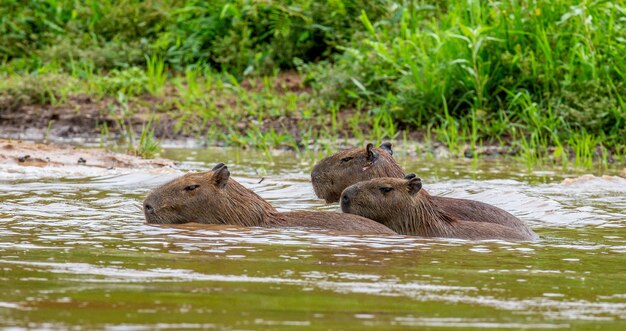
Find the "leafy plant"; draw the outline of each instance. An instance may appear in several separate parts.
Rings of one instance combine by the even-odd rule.
[[[152,126],[154,117],[150,117],[149,121],[143,125],[138,145],[134,149],[135,153],[140,156],[144,158],[152,158],[158,153],[160,146],[160,141],[156,139],[154,133],[154,129]]]

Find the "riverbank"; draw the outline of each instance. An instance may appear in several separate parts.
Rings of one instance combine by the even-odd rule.
[[[196,146],[222,146],[251,147],[267,151],[274,149],[334,151],[342,147],[358,145],[371,141],[391,140],[409,147],[407,154],[439,158],[514,157],[530,165],[544,162],[568,164],[583,167],[623,162],[623,152],[616,148],[606,148],[597,137],[589,136],[569,146],[535,145],[526,140],[504,135],[495,139],[483,138],[474,140],[465,129],[457,126],[428,126],[424,128],[398,125],[384,113],[376,114],[369,109],[339,108],[321,97],[307,81],[306,77],[295,72],[288,72],[261,78],[249,78],[239,82],[222,74],[204,74],[200,76],[175,75],[164,81],[159,93],[150,93],[144,83],[118,80],[119,72],[86,79],[61,73],[34,76],[26,75],[12,75],[0,84],[0,137],[16,139],[68,142],[93,145],[126,147],[130,151],[148,158],[157,154],[160,140],[193,140]],[[142,71],[136,67],[135,74],[141,75]]]
[[[313,146],[334,150],[343,140],[370,141],[391,140],[417,142],[425,147],[415,153],[431,155],[443,144],[452,157],[475,157],[484,146],[518,157],[525,163],[554,162],[585,167],[623,161],[626,150],[626,118],[624,74],[626,45],[621,39],[626,13],[612,2],[586,3],[564,0],[528,4],[444,1],[432,6],[384,0],[341,2],[323,5],[307,0],[284,3],[214,1],[203,5],[193,1],[140,1],[79,3],[63,0],[52,3],[34,3],[30,6],[0,5],[8,23],[0,27],[0,135],[13,137],[97,139],[103,145],[120,143],[146,157],[156,153],[159,139],[193,138],[207,145],[240,146],[267,150],[272,148],[307,149]]]

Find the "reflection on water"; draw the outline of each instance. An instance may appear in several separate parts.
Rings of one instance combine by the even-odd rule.
[[[441,328],[555,329],[591,327],[621,329],[626,322],[626,180],[618,177],[594,177],[547,168],[530,174],[513,162],[483,161],[476,164],[464,160],[450,161],[415,160],[399,157],[404,167],[420,175],[430,193],[479,200],[502,207],[528,222],[543,239],[532,243],[424,239],[400,236],[355,236],[325,232],[198,225],[156,226],[144,224],[140,201],[151,188],[180,175],[180,171],[91,169],[82,167],[48,169],[0,165],[0,327],[57,329],[78,326],[125,330],[180,329],[308,329],[410,329],[418,327]],[[272,160],[251,152],[224,149],[218,150],[170,150],[166,156],[184,161],[181,171],[210,169],[216,162],[227,162],[235,178],[282,210],[310,209],[336,210],[338,205],[324,205],[314,195],[307,176],[314,161],[311,157],[285,153],[274,155]]]

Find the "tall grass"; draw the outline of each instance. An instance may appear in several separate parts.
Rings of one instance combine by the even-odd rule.
[[[162,95],[164,86],[167,78],[166,65],[163,59],[157,56],[152,56],[150,57],[146,56],[146,70],[148,81],[148,89],[151,94],[159,96]]]
[[[385,19],[372,20],[364,10],[359,17],[367,33],[365,39],[356,41],[330,66],[323,67],[314,72],[315,81],[325,95],[346,106],[365,99],[371,108],[385,104],[396,121],[417,127],[435,126],[439,138],[455,149],[458,135],[469,139],[472,147],[480,140],[500,141],[504,138],[515,136],[523,146],[525,140],[539,155],[550,146],[561,147],[565,143],[573,147],[571,137],[582,131],[606,146],[623,145],[626,141],[626,111],[622,99],[626,92],[624,85],[626,44],[621,42],[626,26],[626,9],[624,1],[601,2],[561,0],[528,2],[509,1],[496,2],[471,0],[467,1],[442,1],[432,6],[423,2],[403,2]]]
[[[144,124],[141,131],[140,138],[138,145],[133,147],[136,153],[144,158],[151,158],[155,156],[159,151],[160,143],[155,137],[153,125],[154,117],[151,117],[148,122]]]

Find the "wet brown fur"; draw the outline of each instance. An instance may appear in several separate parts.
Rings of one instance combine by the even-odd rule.
[[[400,234],[434,237],[458,238],[472,240],[497,239],[517,241],[524,241],[537,239],[537,235],[520,220],[500,208],[476,201],[432,196],[421,189],[421,180],[413,175],[408,175],[406,179],[390,178],[379,178],[349,186],[342,194],[342,210],[347,213],[357,214],[380,222]]]
[[[252,191],[246,188],[230,177],[230,174],[226,166],[218,164],[212,171],[197,173],[188,173],[157,188],[148,195],[144,202],[144,214],[148,223],[169,224],[179,224],[191,222],[210,224],[222,224],[242,226],[281,227],[300,227],[333,230],[352,233],[367,233],[396,234],[383,225],[360,216],[333,212],[316,212],[308,211],[286,212],[278,212],[275,208]]]
[[[342,191],[347,187],[358,182],[381,177],[394,177],[401,178],[405,176],[405,172],[394,159],[390,143],[384,143],[379,148],[375,148],[372,144],[368,144],[365,148],[361,147],[344,150],[323,159],[315,165],[311,174],[312,184],[316,195],[328,203],[339,201]]]

